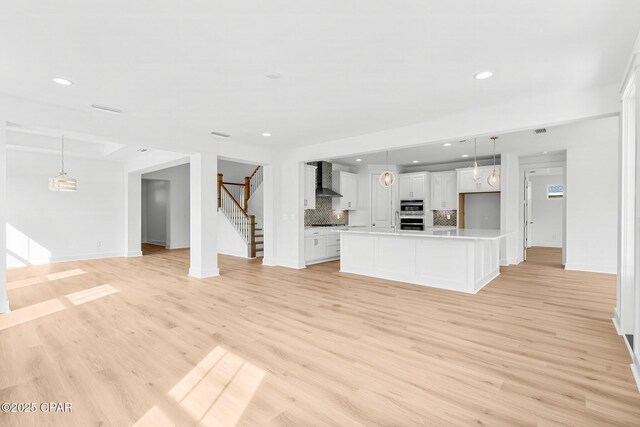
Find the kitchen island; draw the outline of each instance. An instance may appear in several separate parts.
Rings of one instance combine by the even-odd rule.
[[[341,234],[340,249],[340,271],[350,273],[469,293],[476,293],[499,275],[500,241],[507,233],[497,230],[484,230],[462,229],[447,230],[431,229],[424,231],[396,231],[384,229],[358,228],[349,228],[333,231]]]

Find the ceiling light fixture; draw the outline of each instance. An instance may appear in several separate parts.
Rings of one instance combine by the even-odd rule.
[[[443,144],[444,147],[448,147],[452,145],[451,143],[447,143]]]
[[[105,112],[113,114],[119,114],[123,111],[122,110],[115,108],[102,105],[98,104],[93,104],[92,103],[91,108],[102,112]]]
[[[469,157],[469,155],[467,154],[463,154],[462,157],[465,158]]]
[[[493,74],[491,71],[483,71],[474,75],[474,78],[478,80],[482,80],[490,78]]]
[[[64,169],[64,136],[63,134],[61,145],[61,170],[59,174],[53,178],[49,178],[49,190],[59,192],[75,192],[77,189],[77,183],[76,179],[68,177]]]
[[[274,80],[280,79],[281,78],[281,74],[276,72],[274,72],[266,75],[267,78]]]
[[[380,184],[384,187],[391,187],[393,184],[395,180],[395,175],[389,170],[388,151],[386,153],[386,170],[380,174],[379,180]]]
[[[73,82],[69,80],[64,78],[57,77],[52,79],[55,83],[66,86],[69,86],[73,84]]]
[[[360,162],[363,160],[360,158],[355,159],[356,162]]]
[[[270,137],[271,135],[271,133],[267,132],[262,133],[262,136],[265,137]]]
[[[412,163],[415,163],[413,164],[418,163],[420,162],[417,160],[413,160]]]
[[[490,137],[493,141],[493,170],[492,172],[487,179],[488,184],[492,187],[496,187],[499,186],[500,182],[500,175],[496,173],[496,149],[495,151],[496,144],[496,140],[499,138],[496,136]]]

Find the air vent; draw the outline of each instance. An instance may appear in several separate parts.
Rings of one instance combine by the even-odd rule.
[[[115,108],[102,105],[98,104],[93,104],[92,103],[91,108],[101,111],[115,114],[119,114],[123,111],[122,110]]]
[[[535,129],[534,132],[536,134],[542,134],[547,132],[546,128],[538,128],[540,129]]]
[[[210,133],[215,136],[226,138],[231,137],[229,136],[231,135],[220,132],[218,132],[214,131]]]

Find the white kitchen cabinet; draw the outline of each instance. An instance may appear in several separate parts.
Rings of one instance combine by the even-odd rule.
[[[342,195],[344,197],[337,197],[332,199],[332,205],[333,209],[350,210],[357,210],[357,174],[341,171],[334,172],[332,179],[332,189]]]
[[[456,171],[447,171],[445,172],[437,172],[431,173],[431,204],[430,209],[435,210],[457,210],[457,176]]]
[[[324,228],[309,228],[305,230],[305,263],[308,264],[331,261],[340,258],[340,245],[341,235]]]
[[[316,205],[316,198],[315,194],[316,190],[316,166],[309,165],[305,165],[304,197],[304,201],[303,203],[304,209],[315,209]]]
[[[311,262],[321,260],[327,257],[327,236],[316,236],[312,237],[305,237],[305,262]]]
[[[423,200],[428,198],[427,186],[429,174],[425,172],[419,173],[399,174],[399,192],[400,200]]]
[[[489,185],[487,180],[493,171],[493,166],[487,166],[478,168],[479,174],[479,178],[477,181],[473,179],[473,169],[469,168],[458,170],[458,189],[459,193],[499,192],[500,190],[500,183],[496,188]],[[500,167],[496,165],[496,173],[500,174]]]

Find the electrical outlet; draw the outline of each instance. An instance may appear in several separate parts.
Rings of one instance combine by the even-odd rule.
[[[96,245],[97,247],[101,247],[101,241],[97,241]]]

